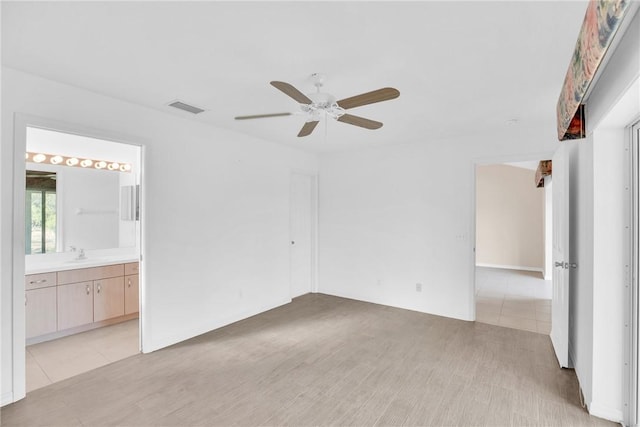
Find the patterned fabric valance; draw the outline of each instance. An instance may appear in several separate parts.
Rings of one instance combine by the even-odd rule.
[[[539,162],[537,169],[535,173],[535,184],[538,189],[544,187],[544,177],[552,175],[552,160],[543,160]]]
[[[583,138],[585,134],[584,111],[581,104],[592,80],[630,4],[630,0],[591,0],[588,5],[584,20],[566,76],[557,106],[557,127],[559,140]]]

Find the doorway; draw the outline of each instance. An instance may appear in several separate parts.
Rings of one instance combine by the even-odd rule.
[[[15,310],[14,325],[25,328],[14,350],[16,365],[14,379],[17,387],[22,384],[26,393],[141,352],[140,320],[141,252],[141,217],[140,188],[142,177],[142,147],[101,133],[43,119],[21,116],[16,121],[16,149],[14,207],[14,225],[24,233],[14,233],[14,292],[23,295],[23,308]]]
[[[550,236],[551,226],[550,179],[544,179],[544,187],[536,188],[535,174],[539,161],[549,158],[540,158],[539,160],[511,162],[488,162],[475,165],[475,288],[476,320],[480,322],[549,335],[551,328],[551,306],[552,288],[549,264],[551,253]]]
[[[299,171],[292,171],[290,177],[290,279],[291,299],[315,291],[316,291],[316,265],[317,207],[317,179],[315,175]]]

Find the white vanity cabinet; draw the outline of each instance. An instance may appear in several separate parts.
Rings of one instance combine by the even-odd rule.
[[[37,336],[54,332],[57,330],[57,308],[56,299],[57,291],[56,273],[46,273],[25,276],[25,304],[26,326],[26,339]]]
[[[134,262],[52,272],[25,276],[25,285],[26,323],[28,343],[40,342],[135,318],[138,311],[138,263]]]

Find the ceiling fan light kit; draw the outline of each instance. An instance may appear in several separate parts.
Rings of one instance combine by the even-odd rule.
[[[317,91],[306,95],[287,82],[273,81],[270,84],[299,103],[300,111],[307,116],[306,122],[298,134],[298,137],[303,137],[311,134],[322,117],[329,117],[340,122],[372,130],[381,128],[384,123],[349,114],[345,110],[397,98],[401,94],[397,89],[389,87],[376,90],[340,100],[328,93],[321,91],[325,77],[321,74],[315,73],[311,76]],[[286,116],[294,114],[289,112],[281,113],[264,114],[234,117],[237,120],[243,120]]]

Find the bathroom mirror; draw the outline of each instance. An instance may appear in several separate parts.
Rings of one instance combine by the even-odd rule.
[[[46,253],[135,247],[139,231],[137,171],[139,147],[37,128],[27,128],[25,215],[25,251],[27,255]],[[93,165],[84,167],[80,165],[83,159],[92,159]],[[99,162],[104,162],[104,166],[95,166]]]

